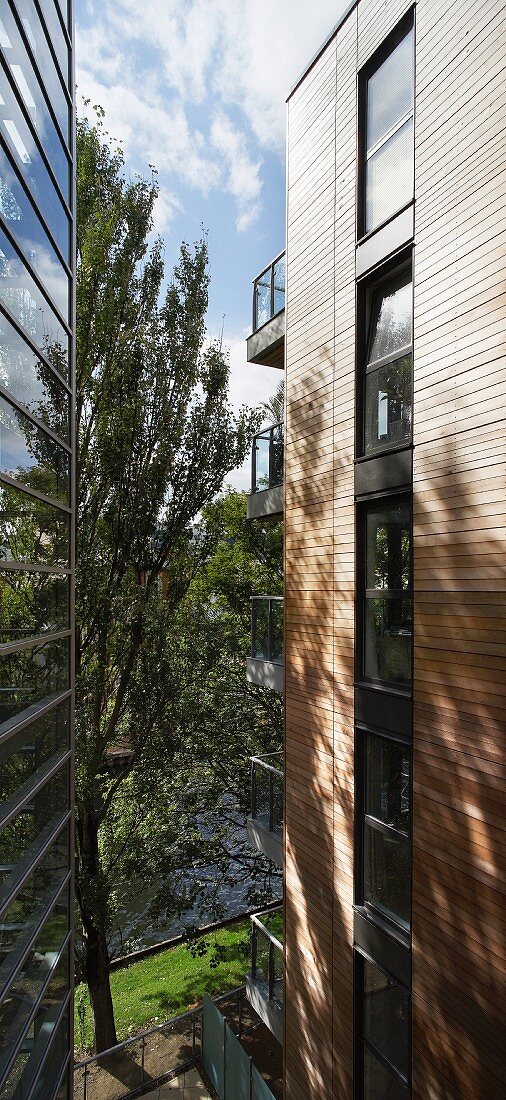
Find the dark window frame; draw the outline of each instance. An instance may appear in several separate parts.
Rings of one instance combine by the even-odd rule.
[[[355,1031],[354,1056],[355,1067],[354,1082],[354,1092],[355,1100],[365,1100],[365,1050],[368,1049],[397,1079],[406,1091],[406,1100],[411,1096],[412,1062],[412,991],[389,972],[384,965],[373,958],[359,946],[354,945],[354,975]],[[371,964],[384,974],[387,978],[403,992],[407,999],[408,1019],[407,1023],[408,1045],[408,1078],[406,1079],[400,1070],[365,1036],[364,1029],[365,1008],[364,987],[364,962]]]
[[[367,152],[367,98],[368,82],[403,39],[412,31],[414,35],[413,64],[413,102],[411,115],[414,129],[415,111],[416,69],[416,36],[415,7],[413,6],[406,14],[382,43],[358,74],[357,88],[358,104],[357,110],[358,124],[357,204],[356,227],[357,242],[362,242],[376,233],[414,202],[414,173],[413,177],[413,193],[410,199],[372,229],[366,231],[366,174]],[[393,136],[389,130],[389,137]]]

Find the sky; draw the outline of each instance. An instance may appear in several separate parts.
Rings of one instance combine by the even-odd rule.
[[[347,6],[348,0],[233,0],[82,0],[77,6],[76,55],[79,112],[84,113],[83,98],[104,108],[106,130],[122,144],[127,172],[150,176],[149,164],[157,168],[160,192],[155,211],[155,231],[164,238],[166,266],[170,270],[176,261],[180,242],[199,240],[204,225],[208,235],[211,283],[207,326],[211,337],[222,335],[231,357],[230,398],[234,407],[266,401],[282,378],[278,370],[246,363],[246,337],[251,330],[252,280],[285,246],[285,101],[289,90]],[[249,461],[226,480],[237,488],[249,487]]]

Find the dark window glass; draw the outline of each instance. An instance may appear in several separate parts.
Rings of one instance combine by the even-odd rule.
[[[369,332],[365,379],[364,449],[367,454],[409,442],[412,434],[412,282],[409,274],[391,283],[385,284],[374,293]]]
[[[413,194],[413,54],[414,36],[411,30],[367,80],[366,103],[365,231],[369,232],[385,221],[410,200]]]
[[[2,920],[0,938],[0,968],[11,965],[10,961],[32,935],[34,929],[39,923],[68,872],[69,866],[69,826],[65,826],[34,872],[23,885],[12,902],[2,914]],[[4,893],[9,889],[11,876],[3,872],[0,884],[0,905]]]
[[[274,600],[271,605],[272,623],[272,644],[271,659],[276,662],[282,661],[283,655],[283,600]]]
[[[409,1071],[409,999],[407,993],[377,967],[364,958],[363,962],[364,984],[364,1038],[370,1042],[407,1081]]]
[[[410,829],[410,749],[407,745],[372,735],[366,735],[365,813],[408,836]]]
[[[32,781],[34,776],[54,755],[68,749],[68,703],[64,702],[0,745],[0,819],[4,812],[3,806],[26,784]]]
[[[68,443],[69,439],[69,396],[55,375],[31,349],[17,332],[4,315],[0,313],[0,384],[6,389],[34,415]]]
[[[64,920],[59,923],[53,918],[53,927],[44,928],[34,951],[28,958],[26,966],[15,980],[0,1010],[0,1019],[5,1037],[0,1054],[0,1074],[6,1065],[42,990],[42,995],[24,1041],[33,1056],[24,1070],[23,1079],[26,1074],[31,1075],[37,1061],[50,1042],[56,1023],[58,1014],[68,990],[69,972],[69,956],[67,947],[56,964],[55,960],[65,935]],[[7,1096],[17,1096],[16,1092],[8,1092]],[[7,1088],[12,1081],[10,1073]],[[26,1095],[24,1088],[20,1095]]]
[[[7,6],[2,7],[3,37],[3,55],[17,87],[19,98],[25,107],[25,111],[38,135],[64,197],[68,202],[70,177],[69,162],[61,140],[50,113],[45,99],[28,57],[14,19]],[[68,112],[62,107],[63,99],[63,91],[60,87],[59,104],[56,111],[63,115],[67,113],[64,138],[68,133]],[[56,73],[53,67],[53,72],[56,80]]]
[[[69,781],[68,764],[65,764],[33,797],[0,832],[0,863],[7,880],[8,873],[15,872],[15,866],[25,855],[41,832],[47,827],[54,824],[55,829],[58,821],[69,808]]]
[[[40,1069],[36,1074],[32,1069],[32,1078],[36,1077],[35,1086],[30,1100],[43,1100],[51,1094],[60,1075],[64,1063],[68,1055],[70,1028],[69,1009],[66,1008],[55,1035],[51,1037],[51,1046],[48,1055]],[[34,1051],[35,1059],[38,1059],[38,1047],[43,1051],[45,1043],[43,1041],[44,1030],[39,1027],[38,1035]],[[54,1022],[49,1011],[47,1017],[49,1025],[53,1028]],[[61,1095],[66,1098],[69,1093],[58,1090],[58,1099]]]
[[[371,825],[366,821],[364,839],[364,901],[381,911],[384,915],[399,924],[407,931],[410,926],[410,904],[411,894],[410,871],[410,846],[408,840],[395,834],[386,834]]]
[[[10,150],[15,164],[18,168],[36,202],[37,206],[48,225],[54,239],[65,259],[70,260],[70,223],[32,134],[23,117],[3,68],[0,65],[0,95],[4,103],[0,120],[0,131]]]
[[[364,1054],[364,1100],[405,1100],[408,1095],[408,1090],[406,1085],[402,1083],[392,1070],[385,1066],[374,1054],[371,1050],[366,1048]]]
[[[38,701],[68,687],[68,638],[34,645],[20,651],[8,654],[0,654],[0,725]]]
[[[33,422],[0,397],[0,471],[38,491],[67,503],[68,497],[68,480],[69,458],[68,453],[51,438],[35,426]]]
[[[1,147],[0,148],[0,214],[18,243],[24,255],[38,275],[61,314],[67,319],[69,315],[69,279],[26,194]]]
[[[69,522],[67,514],[52,506],[10,486],[0,485],[0,560],[32,564],[67,565],[69,552]]]
[[[365,577],[364,638],[364,675],[368,679],[407,686],[411,679],[412,606],[410,597],[411,579],[411,509],[407,503],[393,503],[389,505],[367,507],[365,515]]]
[[[33,0],[15,0],[15,5],[20,15],[27,39],[31,47],[41,76],[42,82],[57,118],[64,138],[68,145],[69,137],[69,106],[64,93],[61,80],[56,68]],[[64,70],[66,50],[60,26],[53,40],[54,49],[62,57]],[[57,30],[58,20],[54,11],[53,27]],[[46,7],[46,15],[50,9],[49,3]]]
[[[268,600],[258,599],[254,599],[252,603],[252,657],[259,659],[267,660],[269,652],[269,604]]]
[[[64,576],[20,571],[0,571],[0,644],[43,633],[54,632],[68,628],[68,578]]]

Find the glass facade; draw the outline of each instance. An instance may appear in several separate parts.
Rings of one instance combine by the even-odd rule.
[[[5,1100],[69,1098],[71,929],[72,633],[72,346],[73,304],[72,213],[74,206],[72,175],[73,120],[70,15],[66,5],[53,0],[5,0],[0,13],[0,1096]]]

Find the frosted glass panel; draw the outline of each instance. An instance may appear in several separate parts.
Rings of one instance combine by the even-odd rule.
[[[366,233],[385,221],[411,199],[413,194],[413,122],[411,117],[366,163]]]
[[[412,106],[413,74],[413,34],[412,30],[391,53],[368,81],[367,96],[367,147],[368,151],[398,123],[403,116],[409,112]]]

